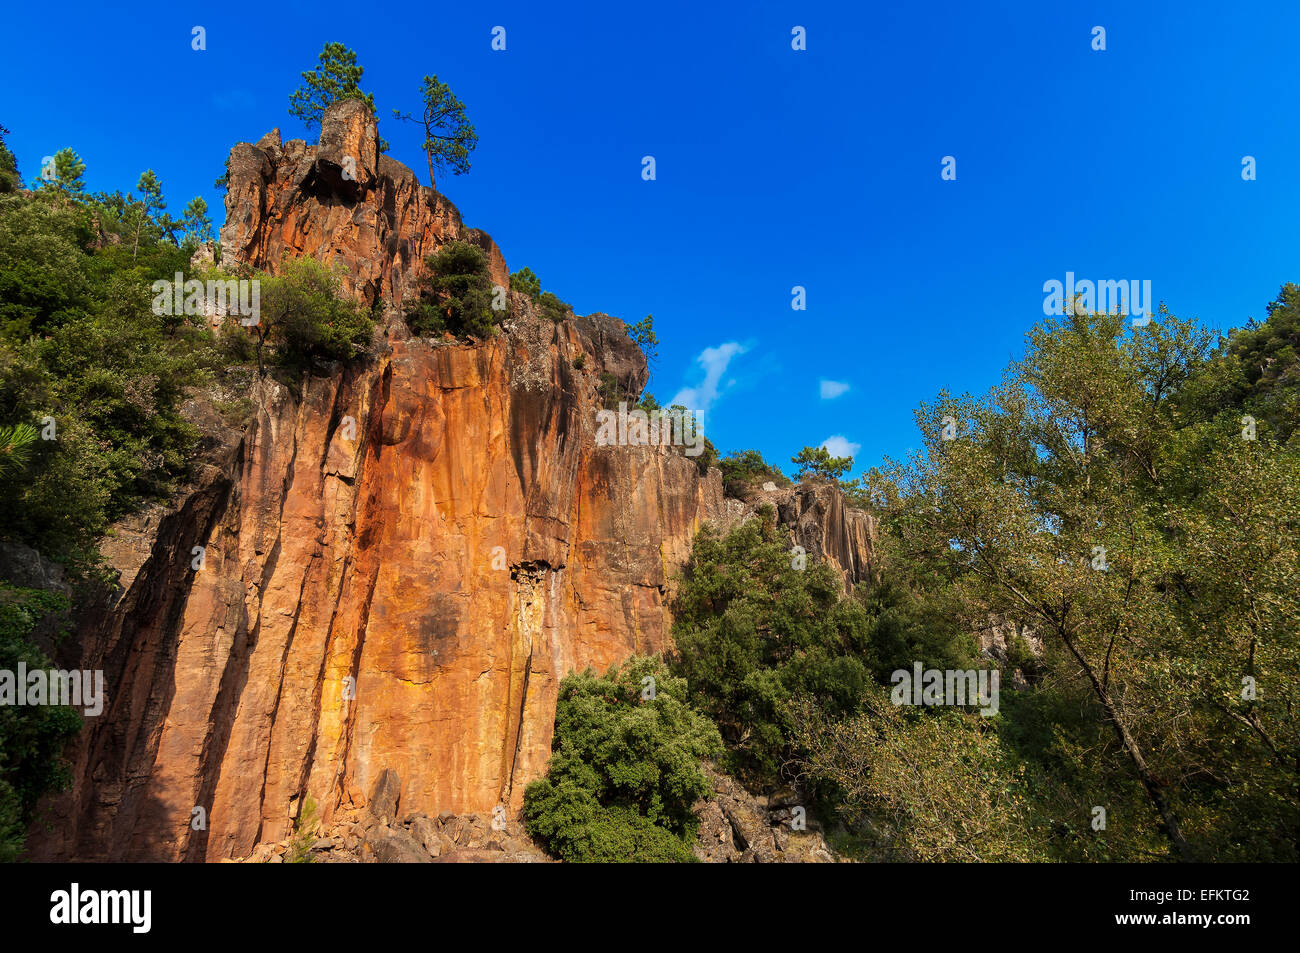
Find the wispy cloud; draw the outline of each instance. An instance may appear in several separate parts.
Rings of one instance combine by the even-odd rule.
[[[820,379],[820,397],[824,400],[831,400],[836,398],[847,392],[850,388],[849,383],[824,379]]]
[[[821,444],[832,456],[841,457],[856,457],[861,448],[861,444],[850,441],[842,435],[834,435],[825,439]]]
[[[734,379],[722,380],[732,359],[748,349],[737,341],[730,341],[714,347],[705,348],[696,358],[696,363],[704,369],[704,379],[698,384],[681,388],[669,403],[684,406],[696,412],[697,416],[704,419],[715,402],[735,383]]]

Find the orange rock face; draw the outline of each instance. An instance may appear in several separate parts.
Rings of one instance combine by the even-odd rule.
[[[315,798],[326,821],[391,767],[402,777],[401,811],[489,814],[499,804],[517,810],[525,784],[545,770],[559,682],[566,673],[670,647],[670,588],[704,522],[726,527],[751,512],[743,502],[724,498],[721,475],[672,448],[596,445],[600,375],[610,373],[635,393],[645,384],[645,360],[618,320],[600,315],[554,323],[531,316],[525,297],[515,294],[516,315],[503,334],[481,344],[412,339],[394,314],[372,355],[326,375],[306,376],[295,392],[268,378],[253,385],[256,418],[241,435],[234,433],[173,510],[124,524],[110,553],[127,588],[88,617],[72,666],[104,669],[109,703],[75,745],[73,789],[53,800],[29,839],[33,859],[215,860],[248,855],[256,843],[284,839],[305,796]],[[343,246],[359,253],[354,291],[392,301],[413,278],[412,263],[457,232],[460,216],[428,210],[412,178],[384,174],[386,157],[372,157],[364,123],[339,123],[333,114],[319,149],[236,146],[256,173],[232,162],[226,254],[267,268],[285,248],[325,256]],[[868,566],[871,527],[830,488],[793,492],[780,506],[794,538],[860,579]],[[322,207],[302,190],[337,148],[361,152],[353,203]],[[364,256],[395,236],[411,244],[401,258]],[[398,227],[374,224],[391,197]],[[281,174],[293,162],[295,187]]]

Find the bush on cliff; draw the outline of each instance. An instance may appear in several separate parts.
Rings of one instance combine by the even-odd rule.
[[[589,670],[568,675],[561,683],[550,763],[546,775],[528,786],[523,806],[527,830],[553,855],[572,862],[688,862],[694,859],[692,847],[698,823],[691,810],[694,803],[713,793],[700,761],[721,754],[721,741],[714,726],[684,702],[685,686],[658,658],[634,658],[600,676]]]
[[[722,472],[724,488],[728,495],[738,498],[745,489],[767,482],[772,482],[779,487],[789,486],[792,482],[774,466],[766,462],[758,450],[740,450],[728,454],[718,464]]]
[[[439,336],[446,331],[458,336],[490,337],[506,312],[493,310],[493,293],[487,256],[479,246],[455,240],[446,244],[427,259],[428,273],[423,280],[420,297],[406,312],[407,324],[413,334],[424,336]]]
[[[370,342],[375,320],[362,306],[341,292],[339,275],[326,265],[312,258],[287,259],[282,266],[282,275],[261,278],[260,322],[253,328],[257,336],[259,368],[262,363],[262,349],[267,342],[274,344],[279,363],[298,369],[309,365],[313,359],[347,360],[362,352]]]
[[[530,269],[525,267],[510,275],[510,286],[512,290],[526,294],[537,306],[540,315],[558,323],[572,315],[573,308],[550,291],[543,291],[538,276]]]

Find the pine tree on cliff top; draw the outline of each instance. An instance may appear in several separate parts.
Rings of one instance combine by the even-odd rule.
[[[302,120],[308,129],[319,126],[324,112],[335,101],[351,98],[360,99],[366,104],[372,116],[377,116],[372,94],[363,93],[358,86],[365,69],[357,64],[356,53],[341,43],[327,43],[320,55],[317,69],[301,73],[305,83],[290,95],[289,113]]]

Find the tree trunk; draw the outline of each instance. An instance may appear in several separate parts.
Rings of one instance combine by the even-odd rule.
[[[1100,684],[1093,671],[1068,635],[1062,630],[1062,638],[1071,654],[1082,667],[1133,765],[1148,796],[1161,818],[1168,838],[1180,860],[1191,861],[1190,848],[1183,836],[1176,816],[1169,805],[1159,783],[1151,773],[1137,744],[1120,717],[1107,690]]]

